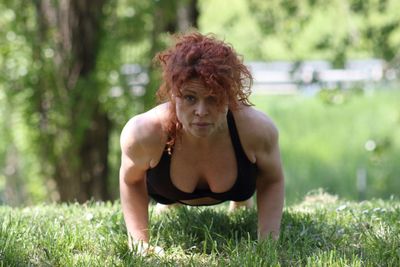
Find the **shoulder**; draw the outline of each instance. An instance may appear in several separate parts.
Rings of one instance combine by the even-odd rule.
[[[275,181],[281,181],[283,177],[282,165],[280,157],[280,151],[278,142],[279,136],[278,129],[270,117],[252,107],[246,107],[237,111],[236,114],[239,133],[243,147],[250,160],[258,166],[260,181],[266,181],[270,182]]]
[[[167,104],[162,104],[144,113],[136,115],[130,119],[122,129],[120,137],[120,145],[122,154],[134,161],[135,161],[136,165],[140,165],[148,167],[152,167],[156,158],[160,154],[164,147],[166,139],[166,135],[163,129],[163,125],[165,122],[167,111]]]
[[[244,144],[252,151],[256,152],[256,151],[261,149],[267,152],[273,150],[278,143],[279,133],[278,129],[273,121],[269,116],[253,107],[244,106],[237,110],[233,112],[238,129],[240,135]]]

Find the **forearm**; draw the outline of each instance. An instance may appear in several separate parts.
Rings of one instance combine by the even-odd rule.
[[[121,203],[125,221],[129,237],[133,239],[133,241],[142,241],[147,243],[149,241],[148,226],[148,196],[144,178],[143,181],[138,182],[134,184],[128,184],[121,180],[120,185]]]
[[[284,200],[284,183],[283,178],[282,180],[272,183],[267,184],[257,189],[257,197],[258,219],[258,233],[259,239],[263,239],[268,237],[270,235],[275,239],[279,239],[280,227],[281,223]]]

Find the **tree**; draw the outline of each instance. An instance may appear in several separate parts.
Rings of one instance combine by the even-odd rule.
[[[107,160],[110,126],[110,120],[100,105],[98,97],[102,89],[96,78],[96,61],[102,37],[102,28],[104,0],[90,1],[71,0],[63,1],[38,0],[22,4],[9,1],[4,4],[10,11],[17,10],[14,14],[15,18],[9,26],[12,33],[26,41],[20,46],[25,49],[26,73],[17,79],[8,73],[4,73],[2,81],[9,84],[7,92],[10,102],[22,104],[20,110],[30,128],[28,137],[35,151],[43,173],[47,179],[55,179],[61,201],[74,200],[84,201],[92,197],[99,199],[107,199]],[[11,49],[3,54],[7,60],[18,60],[21,55]]]
[[[109,162],[110,150],[118,152],[119,143],[110,143],[110,134],[119,134],[121,124],[134,112],[144,111],[140,107],[148,108],[154,104],[154,92],[158,86],[157,74],[150,62],[155,53],[163,49],[168,39],[164,33],[176,31],[195,24],[196,1],[145,1],[121,0],[117,2],[101,0],[68,0],[62,1],[38,0],[24,4],[6,0],[0,6],[4,7],[4,13],[0,12],[0,22],[10,14],[10,19],[4,23],[4,33],[9,35],[10,42],[1,43],[0,65],[5,67],[0,76],[0,86],[5,88],[6,97],[13,108],[13,113],[22,116],[25,130],[17,134],[27,140],[24,149],[15,150],[1,154],[0,160],[4,162],[11,154],[20,161],[34,155],[35,166],[39,166],[44,181],[54,181],[61,201],[77,200],[81,202],[91,199],[112,199],[108,180],[110,176],[117,182],[117,173],[109,174]],[[144,96],[140,97],[133,96],[129,88],[123,87],[121,82],[120,67],[135,60],[150,70],[151,80]],[[109,95],[112,86],[122,86],[123,96],[116,98]],[[126,51],[132,50],[145,51],[134,59],[126,57]],[[18,173],[19,180],[22,184],[27,178],[19,177],[27,174],[32,169],[28,167],[25,173]],[[23,64],[8,64],[20,60]],[[138,50],[137,46],[146,47]],[[178,12],[182,16],[178,20]],[[22,40],[19,44],[16,40]]]
[[[33,45],[34,56],[32,61],[49,67],[49,73],[39,74],[38,84],[36,92],[37,106],[40,116],[41,133],[42,157],[46,161],[57,184],[61,201],[73,200],[84,201],[92,197],[96,199],[108,199],[107,184],[107,158],[109,141],[110,121],[107,115],[101,108],[98,97],[102,88],[99,87],[94,74],[96,70],[96,61],[102,36],[102,23],[105,0],[88,1],[76,0],[54,2],[56,1],[35,1],[35,8],[38,28],[36,29],[38,40]],[[44,58],[41,49],[47,46],[53,53],[51,61]]]
[[[250,0],[249,5],[258,23],[266,36],[271,36],[267,43],[265,50],[275,42],[278,42],[281,49],[293,60],[299,60],[317,57],[331,60],[336,67],[343,67],[347,58],[352,57],[378,57],[390,61],[398,54],[398,48],[400,44],[400,19],[397,11],[400,7],[399,1],[393,0],[380,1],[376,0],[336,0],[328,2],[319,0],[277,0],[261,2]]]

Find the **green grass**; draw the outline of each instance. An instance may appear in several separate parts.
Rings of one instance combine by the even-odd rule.
[[[367,199],[376,198],[388,199],[392,194],[397,195],[400,187],[400,166],[398,162],[400,155],[400,90],[375,90],[362,94],[358,91],[326,91],[319,96],[311,97],[300,95],[286,96],[256,95],[252,99],[257,108],[264,111],[272,117],[280,131],[280,142],[286,178],[286,185],[287,199],[290,204],[298,201],[309,191],[315,188],[322,188],[326,191],[348,199],[359,200],[356,177],[357,169],[364,168],[367,172],[367,190],[363,193]],[[372,151],[366,151],[365,144],[369,139],[375,142],[376,148]]]
[[[379,200],[358,203],[344,201],[325,193],[310,194],[299,204],[290,206],[285,209],[283,218],[281,236],[278,242],[269,240],[262,242],[256,242],[256,210],[242,210],[228,216],[225,205],[197,208],[181,207],[167,214],[150,216],[151,222],[152,243],[163,247],[166,252],[164,256],[139,256],[129,252],[126,240],[126,232],[119,203],[104,203],[45,205],[23,208],[0,207],[0,266],[189,266],[400,266],[400,200],[394,199],[385,201]]]

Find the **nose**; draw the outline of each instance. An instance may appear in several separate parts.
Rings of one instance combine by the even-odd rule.
[[[199,101],[195,108],[195,115],[201,117],[208,115],[208,108],[206,103],[204,102],[206,101]]]

